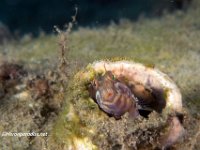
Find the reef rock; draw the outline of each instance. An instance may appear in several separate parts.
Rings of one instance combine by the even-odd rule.
[[[88,65],[87,67],[77,73],[69,85],[66,96],[66,104],[63,111],[60,116],[52,133],[52,141],[58,145],[57,149],[107,149],[151,149],[160,148],[164,149],[173,145],[183,137],[185,130],[183,127],[182,98],[179,89],[173,81],[165,74],[153,67],[146,66],[142,64],[131,61],[122,60],[120,61],[98,61]],[[133,110],[135,115],[130,115],[130,110]],[[77,138],[79,142],[77,143]]]

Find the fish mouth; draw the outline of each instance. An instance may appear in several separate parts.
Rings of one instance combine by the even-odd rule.
[[[137,100],[136,101],[137,107],[140,115],[146,118],[148,118],[149,114],[154,111],[158,113],[162,114],[163,110],[167,108],[170,112],[174,111],[177,112],[181,112],[182,110],[182,98],[179,90],[175,83],[165,74],[157,69],[153,67],[149,67],[138,63],[127,61],[118,61],[114,62],[106,61],[97,61],[99,62],[94,62],[91,66],[98,74],[100,73],[104,74],[107,71],[110,71],[115,76],[116,80],[125,84],[129,87],[132,93]],[[90,96],[93,98],[94,100],[94,96]],[[106,70],[105,69],[106,66]]]

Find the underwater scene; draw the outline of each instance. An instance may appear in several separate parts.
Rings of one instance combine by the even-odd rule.
[[[0,150],[200,150],[200,28],[200,0],[58,0],[44,1],[36,0],[0,0]]]

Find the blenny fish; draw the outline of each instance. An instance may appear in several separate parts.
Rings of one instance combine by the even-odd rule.
[[[128,112],[130,116],[134,118],[138,116],[139,115],[136,103],[137,99],[133,94],[129,88],[124,84],[118,81],[114,76],[111,71],[106,71],[106,73],[105,74],[94,79],[93,83],[92,84],[93,92],[92,96],[95,100],[101,109],[108,114],[115,117],[116,119],[120,119],[122,115]]]

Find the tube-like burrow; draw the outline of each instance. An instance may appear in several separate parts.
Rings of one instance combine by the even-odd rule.
[[[156,106],[157,111],[160,112],[164,109],[169,109],[170,111],[174,111],[181,112],[182,110],[182,99],[181,94],[177,86],[176,85],[168,76],[157,69],[152,67],[147,67],[141,64],[127,61],[119,61],[115,62],[103,61],[99,61],[101,62],[96,62],[91,65],[91,68],[95,70],[96,73],[103,73],[106,71],[111,71],[116,77],[117,78],[124,78],[128,85],[130,86],[135,84],[139,84],[143,86],[148,89],[152,90],[152,92],[155,96],[156,97],[158,106]],[[140,93],[137,94],[141,95]]]

